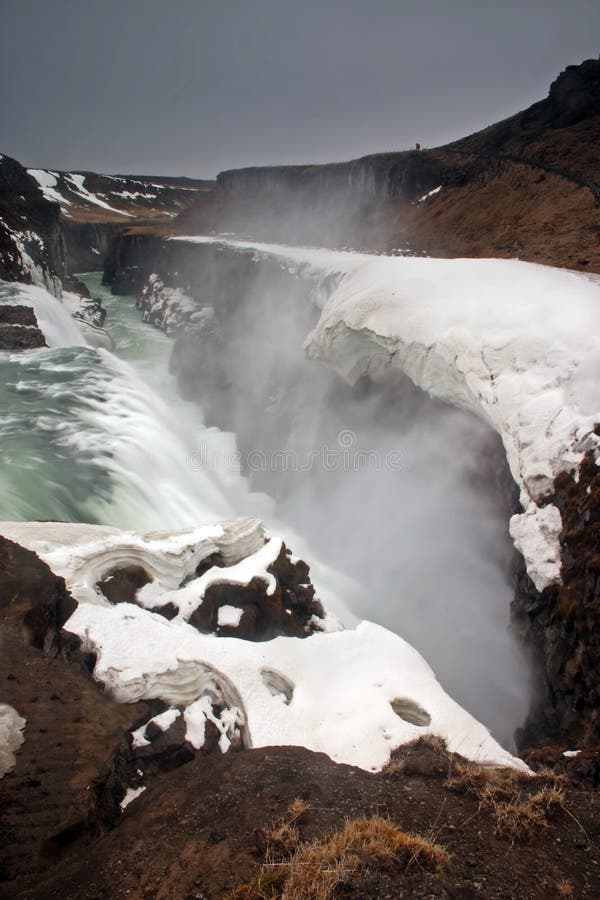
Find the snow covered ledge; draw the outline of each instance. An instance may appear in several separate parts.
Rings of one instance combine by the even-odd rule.
[[[282,541],[274,537],[266,541],[259,521],[242,519],[180,532],[140,535],[100,526],[55,523],[0,523],[0,533],[39,554],[57,574],[64,577],[79,606],[64,627],[82,640],[83,651],[96,654],[95,675],[121,703],[159,697],[170,705],[169,721],[183,713],[189,741],[197,748],[214,702],[226,710],[220,724],[233,730],[222,738],[225,750],[235,730],[245,746],[298,745],[328,754],[333,760],[375,771],[385,766],[394,749],[428,732],[444,737],[450,750],[482,763],[512,766],[528,772],[524,763],[503,749],[483,726],[446,694],[428,665],[416,650],[392,632],[368,622],[344,631],[326,614],[317,631],[305,637],[279,637],[259,643],[216,633],[202,633],[188,621],[191,594],[196,591],[196,605],[202,603],[207,580],[240,585],[264,581],[271,589],[270,563]],[[144,609],[145,586],[137,592],[136,602],[111,603],[98,588],[97,581],[119,566],[141,563],[153,577],[152,602]],[[156,611],[156,602],[161,593],[180,609],[170,621]],[[197,575],[197,566],[217,551],[225,564]]]
[[[519,487],[523,513],[513,517],[509,527],[514,541],[526,561],[528,572],[538,591],[561,580],[560,534],[562,526],[559,510],[549,503],[556,474],[577,468],[587,450],[596,450],[600,441],[593,429],[600,419],[600,277],[512,260],[400,258],[193,236],[173,239],[191,242],[218,242],[240,250],[278,257],[290,271],[313,280],[313,298],[322,311],[319,321],[304,343],[307,354],[328,364],[352,383],[365,373],[377,375],[390,366],[401,370],[430,395],[470,411],[485,419],[501,436],[513,478]]]

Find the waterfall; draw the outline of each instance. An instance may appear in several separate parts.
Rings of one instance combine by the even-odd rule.
[[[88,347],[75,321],[61,303],[41,289],[9,284],[2,289],[2,302],[32,305],[50,348],[16,354],[0,353],[0,425],[2,429],[0,480],[0,518],[6,521],[45,518],[106,524],[143,531],[181,527],[233,517],[249,490],[245,479],[230,470],[205,469],[193,463],[196,446],[209,446],[215,459],[225,458],[234,438],[204,425],[199,407],[179,399],[168,366],[169,339],[140,323],[132,298],[104,298],[112,307],[110,319],[119,356],[105,350]],[[268,499],[256,495],[249,501],[257,515],[266,512]]]

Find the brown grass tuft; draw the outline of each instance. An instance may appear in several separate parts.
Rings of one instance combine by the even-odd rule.
[[[431,870],[446,868],[451,859],[444,849],[419,836],[404,833],[390,820],[378,816],[367,819],[363,818],[347,821],[343,828],[324,838],[299,845],[293,854],[284,862],[267,862],[252,882],[237,889],[232,896],[237,900],[330,900],[337,886],[368,868],[382,868],[406,871],[413,863]]]
[[[283,817],[275,824],[265,829],[260,830],[261,843],[266,851],[267,856],[272,859],[280,859],[288,857],[295,851],[300,841],[301,836],[298,825],[306,816],[310,809],[310,805],[300,798],[295,798],[289,805]]]
[[[557,893],[559,897],[566,898],[574,898],[575,894],[574,888],[572,883],[567,879],[562,879],[561,881],[557,882],[556,887]]]
[[[565,798],[564,793],[559,786],[559,779],[545,775],[539,779],[513,769],[488,768],[480,766],[459,764],[446,783],[448,789],[473,793],[479,800],[480,806],[489,809],[495,818],[496,833],[513,841],[529,841],[539,829],[547,827],[549,814],[558,807],[564,807]],[[546,781],[546,785],[531,795],[526,789],[541,782]]]
[[[507,799],[514,796],[520,785],[531,783],[531,776],[516,769],[492,767],[474,764],[457,763],[445,784],[448,789],[461,793],[468,792],[473,793],[481,799],[503,798]]]
[[[530,840],[538,829],[548,827],[548,814],[556,808],[564,806],[564,793],[556,787],[545,787],[536,793],[510,802],[497,802],[493,804],[493,809],[496,819],[496,830],[498,834],[507,837],[512,840],[523,841]]]

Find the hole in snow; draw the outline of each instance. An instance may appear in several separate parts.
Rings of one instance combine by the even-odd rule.
[[[275,670],[264,667],[261,671],[261,675],[263,682],[272,695],[277,696],[283,696],[285,705],[289,705],[293,697],[294,689],[293,683],[279,672]]]
[[[406,698],[397,698],[389,702],[393,710],[402,719],[410,724],[422,727],[430,725],[431,717],[427,711],[413,701]]]

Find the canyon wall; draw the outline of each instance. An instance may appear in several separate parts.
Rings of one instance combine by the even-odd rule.
[[[8,281],[20,281],[30,284],[43,284],[56,293],[58,280],[66,276],[66,250],[60,223],[60,211],[58,205],[45,199],[35,180],[19,162],[6,156],[0,156],[0,279]]]
[[[249,168],[222,172],[218,177],[216,190],[204,195],[174,222],[178,234],[232,232],[264,240],[451,257],[461,256],[517,258],[600,273],[600,160],[596,150],[600,136],[600,60],[588,60],[578,66],[569,66],[551,86],[548,97],[522,112],[463,139],[438,148],[376,154],[343,163]]]

